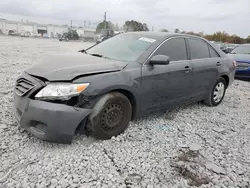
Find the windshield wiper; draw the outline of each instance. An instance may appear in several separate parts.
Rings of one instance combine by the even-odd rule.
[[[105,57],[103,55],[99,54],[90,54],[90,55],[98,57]]]
[[[77,51],[83,53],[87,54],[86,50],[84,49]]]
[[[110,58],[100,54],[96,54],[94,53],[92,54],[88,54],[90,55],[98,57],[108,59],[112,59]]]

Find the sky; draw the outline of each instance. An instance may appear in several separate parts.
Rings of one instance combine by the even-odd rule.
[[[181,31],[186,31],[203,32],[207,34],[210,34],[217,31],[225,31],[230,34],[236,34],[244,38],[250,35],[250,0],[157,0],[74,0],[0,0],[0,18],[19,20],[23,19],[40,23],[63,24],[70,24],[70,20],[73,20],[73,25],[78,26],[82,25],[83,27],[84,20],[89,20],[93,23],[97,23],[103,19],[105,10],[107,13],[107,19],[122,26],[126,20],[136,20],[148,24],[149,28],[158,31],[163,28],[165,28],[172,32],[177,28]]]

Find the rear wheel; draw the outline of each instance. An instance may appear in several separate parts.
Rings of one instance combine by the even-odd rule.
[[[116,136],[123,132],[127,127],[131,118],[132,113],[132,109],[131,104],[128,98],[122,94],[117,92],[113,92],[105,95],[100,98],[99,100],[95,105],[93,109],[93,113],[89,116],[89,119],[87,125],[87,129],[90,133],[93,136],[98,139],[109,139],[113,136]]]
[[[224,78],[220,78],[214,85],[212,89],[209,94],[208,98],[204,101],[205,104],[209,106],[216,106],[220,104],[224,98],[225,92],[226,92],[227,86],[226,82]]]

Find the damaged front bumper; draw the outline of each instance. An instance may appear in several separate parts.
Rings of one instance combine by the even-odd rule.
[[[37,100],[33,100],[27,97],[22,97],[16,94],[14,96],[14,113],[16,118],[20,124],[20,126],[35,136],[43,140],[60,143],[71,144],[76,129],[83,121],[92,111],[91,109],[78,108],[62,104],[59,104]]]

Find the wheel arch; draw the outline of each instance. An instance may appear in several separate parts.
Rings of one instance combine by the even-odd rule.
[[[137,103],[136,98],[133,94],[133,93],[125,89],[114,89],[116,90],[112,90],[107,93],[114,92],[118,92],[126,96],[129,100],[131,104],[132,108],[132,115],[131,120],[134,120],[136,118],[137,112]]]
[[[225,74],[224,74],[220,76],[222,77],[220,78],[224,78],[226,82],[228,88],[229,83],[230,79],[229,81],[229,76],[228,76]]]

